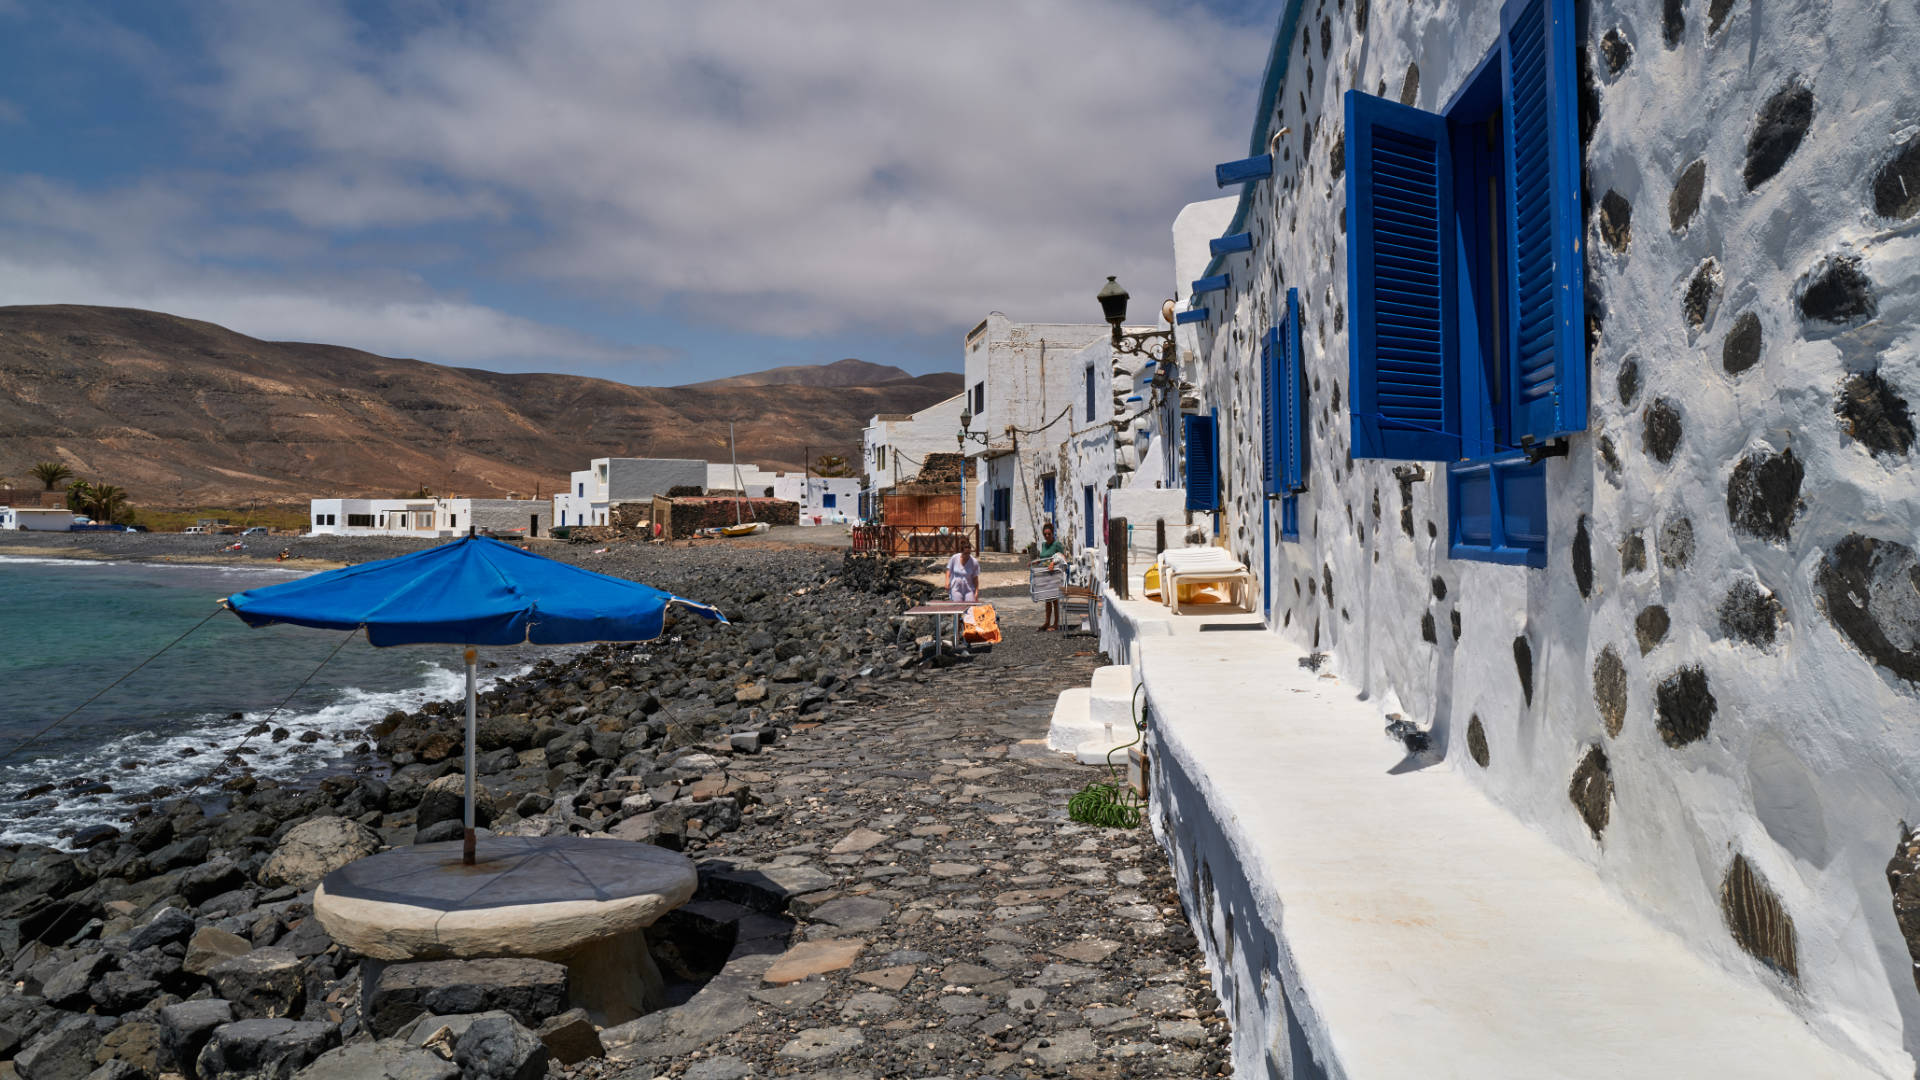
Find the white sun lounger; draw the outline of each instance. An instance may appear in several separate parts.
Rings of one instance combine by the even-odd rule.
[[[1181,549],[1169,549],[1161,554],[1159,561],[1162,600],[1176,614],[1183,614],[1179,598],[1180,587],[1208,584],[1227,585],[1233,603],[1250,612],[1253,579],[1248,569],[1227,551],[1213,547],[1193,547]]]

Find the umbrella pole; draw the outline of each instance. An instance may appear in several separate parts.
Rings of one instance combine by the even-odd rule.
[[[465,797],[463,861],[467,866],[476,863],[475,785],[476,759],[476,649],[469,648],[465,651],[466,681]]]

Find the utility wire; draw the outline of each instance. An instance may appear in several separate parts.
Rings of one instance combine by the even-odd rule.
[[[71,710],[20,741],[0,756],[0,760],[5,760],[34,743],[60,725],[174,647],[220,613],[222,609],[216,608],[214,611],[157,651]]]
[[[239,763],[238,753],[257,732],[270,729],[272,721],[318,674],[330,662],[350,643],[361,628],[357,627],[346,635],[338,645],[284,698],[229,751],[225,754],[222,763],[205,779],[210,779],[213,774],[223,771],[229,765]]]

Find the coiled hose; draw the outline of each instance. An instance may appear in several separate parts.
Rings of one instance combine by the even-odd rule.
[[[1143,801],[1125,784],[1112,760],[1113,756],[1140,743],[1146,726],[1139,714],[1139,696],[1144,687],[1143,683],[1135,687],[1130,705],[1136,736],[1129,742],[1108,751],[1106,764],[1110,780],[1090,782],[1067,801],[1070,820],[1100,827],[1130,829],[1139,827],[1143,819]]]

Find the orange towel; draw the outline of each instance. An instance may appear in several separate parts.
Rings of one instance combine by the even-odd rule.
[[[963,636],[966,641],[973,643],[995,644],[1001,641],[1002,637],[997,625],[997,620],[994,608],[990,605],[978,605],[969,609],[963,618]]]

